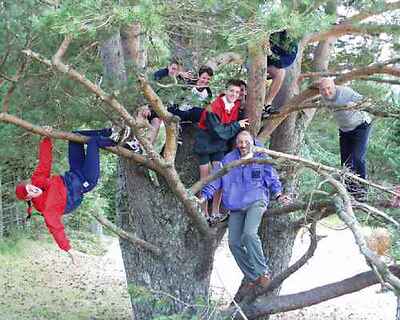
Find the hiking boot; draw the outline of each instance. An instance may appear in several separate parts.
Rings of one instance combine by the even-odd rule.
[[[235,302],[238,303],[239,303],[247,296],[253,291],[254,291],[256,287],[256,283],[251,281],[249,281],[241,285],[234,298]],[[232,304],[233,306],[233,303]]]
[[[255,281],[256,285],[258,285],[262,287],[263,288],[267,288],[271,281],[271,276],[267,273],[264,274],[258,277]]]
[[[124,143],[129,137],[131,133],[131,128],[128,126],[121,127],[117,126],[110,127],[112,132],[109,138],[119,145]]]

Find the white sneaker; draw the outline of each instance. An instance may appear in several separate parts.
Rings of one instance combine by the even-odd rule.
[[[126,126],[122,128],[118,126],[111,127],[112,133],[110,136],[110,140],[111,138],[115,143],[119,144],[123,144],[129,137],[131,133],[131,128],[128,126]]]
[[[125,147],[136,153],[142,154],[142,149],[140,145],[140,144],[136,138],[132,139],[134,140],[126,141],[126,142],[124,146]]]

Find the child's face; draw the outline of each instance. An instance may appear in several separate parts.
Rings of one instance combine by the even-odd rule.
[[[168,66],[168,74],[170,77],[174,77],[178,74],[179,68],[179,66],[175,63],[173,63]]]
[[[233,103],[237,100],[239,99],[240,93],[241,90],[239,86],[229,86],[226,91],[226,98],[228,102]]]
[[[206,72],[205,72],[201,74],[198,79],[196,84],[201,87],[203,87],[208,86],[210,79],[211,81],[211,76]]]
[[[39,188],[31,184],[26,184],[27,198],[26,200],[32,200],[30,199],[38,197],[43,193],[42,189]]]

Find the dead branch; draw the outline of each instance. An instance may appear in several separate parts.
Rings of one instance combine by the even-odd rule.
[[[290,311],[313,305],[347,294],[353,293],[375,284],[379,283],[379,279],[373,271],[367,271],[341,281],[314,288],[309,290],[293,294],[278,296],[273,296],[265,298],[262,303],[255,303],[241,307],[242,309],[249,320],[261,319],[267,315]],[[396,277],[400,277],[400,265],[394,265],[389,267],[389,269]],[[230,315],[235,311],[231,308],[225,313]],[[238,314],[234,319],[242,319]]]
[[[338,206],[337,212],[342,221],[349,227],[353,234],[357,245],[367,261],[374,270],[376,270],[379,275],[394,288],[396,294],[400,294],[400,280],[390,272],[387,265],[381,260],[379,256],[369,249],[368,247],[359,223],[356,218],[352,208],[350,196],[348,194],[345,187],[338,181],[331,177],[330,175],[320,171],[320,174],[324,176],[331,185],[338,191],[341,202]]]
[[[84,143],[89,139],[80,135],[69,132],[66,132],[53,130],[50,135],[43,127],[35,125],[22,119],[7,113],[2,112],[0,115],[0,121],[16,125],[30,132],[43,136],[49,136],[56,139],[60,139],[82,143]],[[127,149],[120,147],[107,147],[105,149],[115,154],[131,159],[139,165],[142,165],[148,168],[153,170],[157,170],[157,166],[150,160],[139,154],[132,152]]]
[[[98,221],[98,222],[104,226],[109,230],[121,238],[128,241],[132,244],[141,248],[149,251],[158,256],[162,255],[161,249],[156,246],[144,240],[139,238],[134,234],[127,232],[120,228],[110,221],[104,216],[94,210],[89,213]]]
[[[310,236],[310,244],[308,249],[302,257],[301,257],[293,264],[285,270],[276,276],[274,276],[269,285],[261,290],[257,290],[253,295],[246,296],[243,302],[246,304],[252,303],[259,296],[264,295],[269,292],[279,287],[283,282],[285,280],[291,275],[297,271],[309,261],[313,256],[317,247],[318,242],[316,232],[316,226],[319,219],[316,219],[312,224],[309,230]]]

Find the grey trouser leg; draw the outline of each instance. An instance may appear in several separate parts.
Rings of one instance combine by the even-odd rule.
[[[266,260],[263,253],[261,242],[257,233],[263,214],[266,209],[266,203],[263,201],[258,201],[253,203],[250,207],[243,210],[231,212],[228,225],[229,231],[229,247],[239,267],[247,278],[253,281],[258,277],[266,272],[267,268]]]

